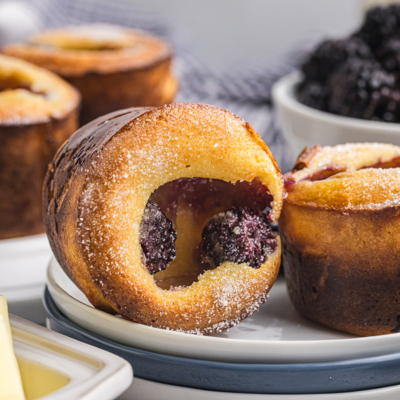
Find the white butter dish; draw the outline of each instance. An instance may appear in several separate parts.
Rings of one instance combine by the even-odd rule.
[[[10,315],[10,322],[15,352],[19,366],[27,400],[43,399],[48,400],[69,400],[73,399],[88,400],[109,400],[114,399],[121,395],[132,383],[133,373],[130,364],[121,358],[112,354],[61,335],[17,317]]]

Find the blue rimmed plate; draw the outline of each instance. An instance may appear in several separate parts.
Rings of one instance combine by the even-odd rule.
[[[57,308],[48,290],[45,291],[44,301],[48,319],[53,330],[84,342],[111,352],[124,358],[131,363],[137,377],[157,382],[199,389],[204,389],[216,391],[269,394],[274,393],[335,393],[370,389],[400,384],[400,352],[381,356],[342,361],[323,363],[293,364],[244,364],[217,362],[178,357],[151,352],[120,344],[83,329],[64,316]]]
[[[154,328],[129,321],[93,308],[84,295],[67,276],[54,258],[48,269],[47,285],[55,304],[68,319],[87,330],[118,343],[143,350],[180,357],[230,363],[263,364],[283,364],[322,363],[378,356],[391,353],[400,352],[400,334],[396,334],[367,337],[358,337],[332,330],[305,319],[295,310],[288,296],[284,280],[279,278],[271,289],[268,300],[257,312],[226,332],[209,336],[191,335],[179,332]]]

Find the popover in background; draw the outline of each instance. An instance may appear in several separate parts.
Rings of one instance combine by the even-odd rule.
[[[49,164],[60,146],[76,129],[78,120],[79,95],[76,90],[53,73],[21,60],[2,55],[0,55],[0,239],[10,238],[36,234],[44,232],[41,209],[43,180]]]
[[[65,79],[79,90],[82,96],[81,124],[84,124],[100,116],[120,109],[137,106],[159,106],[173,101],[177,88],[177,83],[171,72],[172,51],[170,45],[160,38],[145,32],[106,24],[89,24],[80,26],[71,26],[60,29],[45,32],[32,37],[27,43],[9,45],[3,51],[7,54],[23,59],[50,70]]]

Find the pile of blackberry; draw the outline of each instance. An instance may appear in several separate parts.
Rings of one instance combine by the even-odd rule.
[[[375,7],[368,12],[360,29],[345,39],[338,39],[326,40],[319,44],[307,58],[301,67],[304,77],[298,88],[298,100],[307,106],[339,115],[363,119],[391,122],[400,122],[400,5],[392,5],[388,7]]]

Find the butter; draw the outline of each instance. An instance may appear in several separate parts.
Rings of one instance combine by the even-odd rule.
[[[2,316],[4,320],[5,326],[7,331],[7,335],[12,346],[12,338],[10,325],[9,320],[8,311],[8,307],[7,302],[5,296],[1,296],[0,294],[0,316]]]
[[[21,376],[24,391],[27,400],[35,400],[43,397],[60,389],[69,383],[69,379],[67,376],[36,363],[30,360],[17,356],[17,359]]]
[[[0,400],[25,400],[25,396],[24,393],[17,361],[14,353],[12,341],[11,331],[9,323],[7,302],[4,296],[0,296]]]

